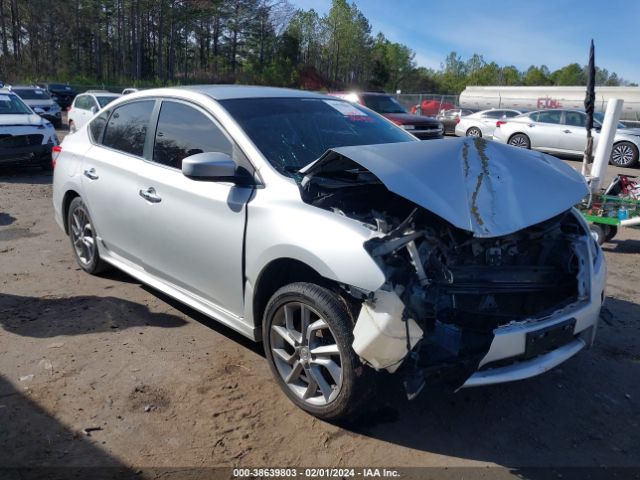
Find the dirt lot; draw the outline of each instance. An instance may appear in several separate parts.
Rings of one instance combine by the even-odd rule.
[[[135,470],[146,467],[269,466],[503,466],[523,478],[548,478],[546,474],[523,467],[572,466],[640,466],[640,292],[640,231],[625,230],[605,247],[610,273],[607,294],[596,345],[546,375],[519,383],[463,391],[455,395],[428,388],[412,403],[403,398],[399,387],[382,393],[373,413],[353,424],[339,427],[319,421],[294,408],[274,384],[260,348],[218,324],[115,271],[97,278],[80,272],[73,259],[69,242],[54,222],[51,203],[51,176],[36,170],[0,170],[0,466],[121,466]]]

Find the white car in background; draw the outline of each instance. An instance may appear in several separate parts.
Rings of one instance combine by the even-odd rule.
[[[106,91],[90,91],[77,95],[68,111],[68,123],[70,132],[73,133],[82,127],[86,122],[92,118],[95,113],[122,95]]]
[[[37,165],[47,168],[51,168],[51,152],[53,147],[59,144],[53,125],[47,120],[37,114],[16,94],[9,90],[0,88],[0,166],[9,165]]]
[[[455,135],[462,137],[466,136],[492,138],[496,126],[496,122],[503,119],[513,118],[521,114],[522,112],[510,109],[492,109],[482,111],[469,115],[460,118],[460,122],[455,126]]]
[[[537,150],[556,155],[582,157],[587,143],[587,132],[585,126],[588,119],[584,111],[568,109],[547,109],[549,110],[534,111],[500,123],[494,134],[495,141],[523,148]],[[640,144],[640,129],[626,127],[623,123],[618,123],[610,158],[610,163],[619,167],[635,167],[638,163]],[[601,112],[595,112],[594,117],[594,128],[593,132],[594,148],[598,143],[604,116]]]

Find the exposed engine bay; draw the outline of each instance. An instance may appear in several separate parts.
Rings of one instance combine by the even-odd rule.
[[[440,217],[389,190],[378,178],[362,166],[343,157],[340,164],[348,167],[306,177],[301,186],[302,199],[307,203],[359,221],[377,234],[363,245],[385,274],[386,281],[380,291],[371,293],[364,299],[354,334],[354,348],[364,361],[376,368],[393,372],[404,362],[403,368],[413,386],[405,384],[410,397],[419,392],[424,378],[453,366],[463,376],[475,370],[491,344],[494,329],[514,323],[532,321],[587,298],[589,292],[584,271],[588,256],[585,246],[589,235],[571,209],[542,222],[504,236],[480,239],[471,232],[456,227]],[[367,339],[363,323],[377,322],[376,329],[387,332],[384,345],[372,345],[380,338]]]

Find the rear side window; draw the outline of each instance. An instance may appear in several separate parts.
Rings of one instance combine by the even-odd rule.
[[[137,156],[143,156],[145,139],[148,128],[151,115],[156,101],[150,100],[125,104],[115,109],[106,126],[102,143],[104,146]]]
[[[179,169],[181,168],[183,159],[194,154],[206,152],[222,152],[231,156],[233,152],[232,144],[217,125],[206,115],[194,107],[181,103],[169,101],[163,101],[160,112],[155,138],[153,154],[153,161],[160,164]]]
[[[490,111],[483,114],[483,117],[487,118],[491,118],[496,119],[502,118],[503,114],[503,111],[499,111],[497,110],[495,111]]]
[[[579,112],[573,112],[569,111],[565,113],[565,121],[566,125],[582,127],[586,126],[586,115]]]
[[[535,121],[542,123],[557,124],[561,124],[561,112],[556,110],[547,111],[539,112]]]
[[[503,118],[512,118],[517,116],[521,114],[515,111],[505,111],[504,114]]]

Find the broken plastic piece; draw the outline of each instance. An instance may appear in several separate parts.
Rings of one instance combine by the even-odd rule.
[[[373,302],[364,302],[354,329],[354,338],[353,347],[355,352],[367,363],[377,370],[385,369],[392,373],[396,371],[408,353],[407,343],[412,349],[423,336],[423,331],[412,318],[403,321],[404,304],[395,292],[384,291],[380,290],[375,293]],[[407,342],[407,329],[409,333],[409,342]]]

